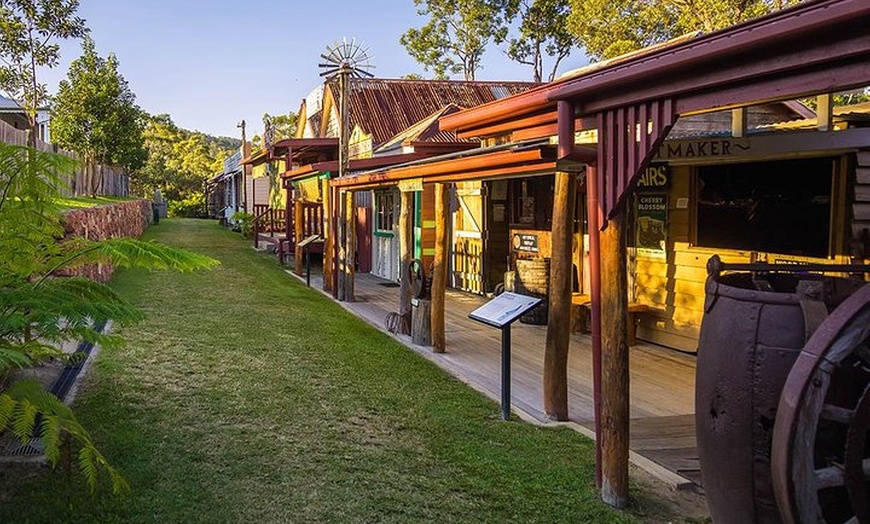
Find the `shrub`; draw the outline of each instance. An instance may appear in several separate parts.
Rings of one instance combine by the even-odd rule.
[[[241,211],[237,211],[232,215],[231,220],[239,229],[244,237],[249,238],[252,236],[253,230],[253,222],[254,218],[252,214]]]
[[[169,201],[167,213],[171,217],[194,218],[205,218],[205,198],[203,193],[194,193],[184,199],[179,201]]]

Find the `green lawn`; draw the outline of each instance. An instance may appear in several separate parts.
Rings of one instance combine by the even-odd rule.
[[[132,487],[131,493],[114,498],[105,484],[92,496],[78,477],[54,471],[20,483],[0,494],[0,522],[196,523],[373,522],[645,522],[661,516],[659,510],[633,508],[634,515],[616,512],[599,502],[593,484],[592,443],[571,430],[500,421],[498,406],[284,272],[273,258],[253,252],[243,238],[208,221],[168,220],[150,228],[149,237],[215,256],[223,265],[212,271],[185,275],[165,272],[121,271],[113,286],[148,313],[147,321],[123,332],[130,342],[122,349],[101,352],[78,397],[77,412],[106,455],[122,470]]]
[[[68,197],[58,198],[56,201],[59,206],[64,209],[74,209],[87,208],[127,201],[137,199],[132,197],[108,196],[98,196],[94,197],[84,196],[78,197]]]

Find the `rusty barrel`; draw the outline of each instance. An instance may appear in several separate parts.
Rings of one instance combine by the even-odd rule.
[[[705,309],[698,348],[696,384],[696,431],[703,486],[713,520],[718,524],[778,523],[780,520],[771,484],[770,459],[771,437],[780,394],[791,367],[805,343],[805,308],[797,291],[798,277],[791,275],[767,275],[762,286],[748,273],[735,273],[707,279]]]
[[[543,302],[519,318],[521,323],[536,325],[546,325],[548,321],[548,303],[550,268],[550,258],[533,258],[531,259],[518,259],[514,262],[516,267],[515,278],[515,289],[517,293],[541,298]]]

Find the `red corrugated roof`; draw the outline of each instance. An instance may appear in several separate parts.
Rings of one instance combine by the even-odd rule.
[[[376,147],[400,132],[419,122],[450,103],[463,108],[474,107],[523,92],[539,84],[528,82],[439,81],[433,80],[376,79],[353,79],[350,85],[350,108],[351,128],[358,126],[371,136]],[[328,84],[327,87],[333,94],[337,94],[337,84]]]

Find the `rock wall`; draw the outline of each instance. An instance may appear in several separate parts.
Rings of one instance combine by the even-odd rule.
[[[151,202],[144,200],[136,200],[97,207],[72,210],[64,213],[63,221],[66,233],[66,238],[81,237],[91,240],[103,240],[108,238],[131,237],[140,237],[149,224],[152,218]],[[81,275],[100,282],[108,281],[114,271],[114,267],[109,264],[89,264],[64,273],[70,275]]]

